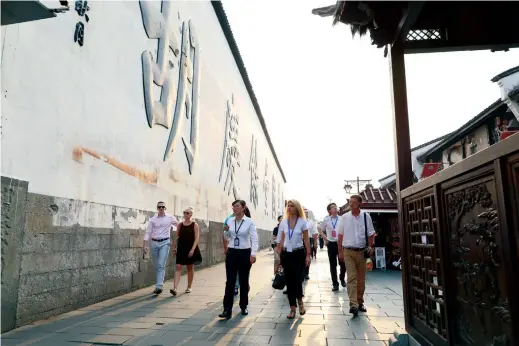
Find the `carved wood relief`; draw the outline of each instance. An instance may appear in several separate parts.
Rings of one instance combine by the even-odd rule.
[[[450,262],[453,266],[453,270],[450,274],[453,283],[455,300],[457,305],[450,312],[455,324],[454,335],[457,345],[474,345],[511,346],[511,320],[505,284],[506,277],[502,264],[502,257],[499,233],[500,229],[494,180],[490,177],[466,184],[445,191],[446,210],[448,217],[450,241]]]

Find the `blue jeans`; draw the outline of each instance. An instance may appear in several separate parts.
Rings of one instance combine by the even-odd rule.
[[[156,288],[162,288],[164,280],[165,274],[165,267],[169,252],[170,248],[170,240],[162,241],[163,242],[158,242],[151,240],[151,253],[156,272]]]

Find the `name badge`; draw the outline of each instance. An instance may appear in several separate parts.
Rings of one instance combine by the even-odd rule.
[[[332,235],[333,238],[336,238],[336,232],[337,231],[333,230],[331,235]]]
[[[286,251],[288,252],[292,252],[293,248],[292,244],[290,243],[289,242],[286,246]]]
[[[235,247],[239,247],[240,242],[239,239],[240,238],[235,238],[234,241],[234,245]]]

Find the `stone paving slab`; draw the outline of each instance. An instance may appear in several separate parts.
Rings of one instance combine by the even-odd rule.
[[[17,345],[65,346],[94,345],[170,346],[198,345],[298,345],[385,346],[393,331],[404,326],[404,320],[400,273],[376,271],[368,273],[365,302],[368,311],[353,319],[349,311],[349,301],[344,287],[338,292],[332,292],[326,250],[318,250],[318,258],[312,262],[309,281],[305,283],[305,306],[308,313],[304,316],[297,315],[296,320],[288,320],[289,304],[286,296],[271,288],[273,268],[273,252],[261,251],[251,273],[251,289],[249,293],[249,316],[241,316],[236,303],[233,312],[233,318],[222,322],[217,316],[221,312],[225,280],[225,268],[222,264],[196,272],[192,294],[183,293],[187,278],[182,277],[179,296],[173,298],[169,293],[171,282],[166,283],[164,292],[156,298],[151,294],[153,287],[140,290],[26,326],[1,335],[1,344],[6,346]]]

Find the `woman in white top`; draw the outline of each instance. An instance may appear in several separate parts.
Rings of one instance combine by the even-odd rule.
[[[289,200],[287,204],[285,220],[279,226],[279,230],[281,237],[277,251],[281,253],[281,261],[284,271],[290,308],[290,312],[286,318],[292,319],[296,316],[296,306],[299,305],[299,314],[303,316],[306,312],[303,302],[303,297],[302,276],[306,267],[310,265],[311,257],[308,229],[305,215],[300,203],[295,200]]]
[[[224,250],[226,254],[226,281],[225,294],[223,302],[224,311],[218,317],[228,319],[232,318],[232,309],[234,297],[234,289],[237,275],[239,276],[240,288],[240,299],[239,303],[242,315],[248,315],[248,290],[244,288],[249,287],[249,275],[252,264],[256,262],[256,253],[258,249],[258,237],[256,227],[253,221],[245,215],[246,206],[246,202],[242,200],[236,200],[232,205],[234,216],[229,219],[227,223],[228,228],[225,232]]]

